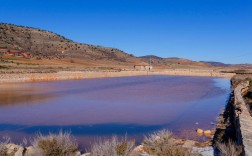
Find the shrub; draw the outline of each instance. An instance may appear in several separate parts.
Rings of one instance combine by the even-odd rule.
[[[160,130],[162,131],[155,132],[146,136],[143,142],[143,145],[144,149],[147,153],[159,156],[196,156],[200,154],[194,153],[192,153],[191,150],[182,147],[182,146],[174,144],[175,140],[171,132],[167,130]]]
[[[223,156],[237,156],[241,155],[242,151],[242,146],[240,145],[238,145],[234,142],[230,140],[226,143],[221,143],[217,144],[217,147],[220,152],[220,155]]]
[[[70,156],[75,155],[73,154],[77,152],[77,143],[76,143],[74,138],[67,132],[60,132],[57,134],[50,134],[46,136],[39,134],[32,142],[32,144],[35,150],[36,155],[41,156]]]
[[[3,141],[0,141],[0,156],[7,156],[7,148],[6,146],[9,142],[10,144],[10,138],[8,137],[3,137]]]
[[[110,139],[106,140],[100,140],[92,145],[91,150],[91,155],[94,156],[131,156],[133,155],[132,152],[134,148],[135,142],[133,141],[127,141],[127,138],[125,137],[120,140],[121,139],[117,139],[119,138],[115,136]]]

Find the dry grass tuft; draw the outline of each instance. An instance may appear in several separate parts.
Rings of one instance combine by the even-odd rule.
[[[135,142],[133,141],[127,141],[127,138],[125,137],[120,140],[121,139],[117,139],[119,138],[115,136],[110,139],[104,140],[100,139],[98,142],[93,144],[91,148],[91,155],[94,156],[130,156],[134,155],[132,153],[135,146]]]
[[[238,156],[242,154],[242,146],[240,145],[238,145],[234,142],[230,140],[229,139],[228,143],[221,143],[217,144],[217,147],[220,152],[220,156]]]
[[[46,136],[39,134],[32,142],[32,144],[35,150],[35,152],[37,155],[38,156],[70,156],[75,155],[73,154],[77,152],[77,147],[78,147],[77,143],[76,143],[74,138],[67,132],[60,132],[57,134],[50,134]]]
[[[10,138],[8,137],[3,137],[3,141],[0,141],[0,156],[7,156],[7,149],[6,145],[10,143]]]
[[[181,146],[175,144],[174,142],[175,140],[171,132],[167,130],[160,130],[162,131],[155,132],[146,136],[143,142],[144,150],[148,153],[152,155],[161,156],[197,156],[200,155],[196,153],[192,153],[191,150],[184,148]]]

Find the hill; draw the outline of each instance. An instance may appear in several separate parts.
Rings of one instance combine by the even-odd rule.
[[[62,36],[55,33],[49,31],[36,28],[27,27],[23,26],[19,26],[10,24],[0,23],[0,52],[7,51],[16,51],[32,53],[31,54],[33,58],[30,60],[21,60],[21,63],[25,63],[45,65],[57,65],[59,66],[64,65],[68,66],[89,67],[107,67],[123,69],[128,68],[133,68],[134,64],[143,63],[141,62],[150,63],[156,68],[200,68],[204,68],[218,66],[225,66],[220,63],[191,61],[191,60],[179,58],[163,58],[153,55],[149,55],[140,57],[136,57],[118,49],[75,42]]]
[[[186,59],[172,57],[170,58],[163,58],[153,55],[146,55],[148,56],[143,56],[139,57],[142,61],[147,62],[151,62],[152,65],[160,67],[174,68],[183,67],[201,67],[210,67],[211,65],[202,62],[198,62]]]
[[[203,63],[210,64],[208,65],[222,67],[226,67],[230,66],[230,64],[226,64],[221,62],[207,61],[200,61]]]
[[[5,48],[11,51],[15,50],[18,51],[29,52],[37,58],[42,59],[53,59],[57,58],[60,59],[69,58],[79,60],[79,59],[91,61],[96,61],[96,63],[106,63],[108,61],[124,63],[132,63],[137,62],[136,58],[118,49],[92,45],[79,43],[73,41],[55,33],[49,31],[43,30],[36,28],[27,27],[1,23],[0,26],[0,48],[4,49]]]

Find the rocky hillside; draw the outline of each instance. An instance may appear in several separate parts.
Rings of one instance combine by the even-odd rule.
[[[138,61],[134,57],[120,50],[113,48],[108,48],[104,47],[85,44],[78,43],[68,39],[62,36],[49,31],[34,28],[19,26],[8,24],[0,23],[0,48],[4,49],[5,48],[12,51],[14,50],[32,53],[34,56],[42,58],[66,58],[64,57],[71,58],[86,58],[90,60],[106,60],[124,62],[131,62]]]
[[[10,24],[0,23],[0,52],[7,51],[16,51],[27,52],[31,53],[34,58],[38,60],[52,60],[45,63],[53,63],[52,58],[55,62],[55,59],[64,60],[71,60],[71,63],[79,63],[79,65],[100,66],[105,66],[116,67],[114,66],[132,67],[133,69],[133,65],[144,62],[147,63],[151,62],[152,65],[158,68],[182,68],[190,66],[191,67],[205,67],[220,66],[218,65],[205,62],[198,62],[185,59],[177,58],[162,58],[157,56],[151,55],[140,57],[137,58],[118,49],[79,43],[73,41],[55,33],[48,31],[35,28],[14,25]]]

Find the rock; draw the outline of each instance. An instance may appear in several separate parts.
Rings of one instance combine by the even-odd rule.
[[[189,148],[191,148],[195,146],[195,141],[191,140],[186,140],[183,145],[182,147]]]
[[[194,147],[192,148],[192,152],[198,153],[202,155],[203,156],[214,156],[214,151],[213,147],[212,148],[211,146],[202,148]]]
[[[81,156],[81,152],[79,151],[75,152],[75,155],[73,156]]]
[[[211,135],[211,131],[209,130],[207,130],[203,132],[205,133],[203,134],[207,135]]]
[[[203,134],[204,131],[201,129],[197,129],[197,133],[199,134]]]
[[[24,148],[20,146],[20,147],[17,151],[14,156],[23,156],[24,150]]]
[[[24,148],[21,146],[13,144],[8,144],[6,145],[7,151],[7,155],[21,156],[22,156],[22,155]],[[21,155],[20,154],[21,152]]]
[[[133,151],[136,152],[143,153],[144,152],[143,145],[138,145],[140,146],[135,147]]]
[[[211,129],[211,134],[214,135],[216,131],[214,128],[212,131]]]
[[[155,139],[156,140],[160,140],[160,136],[156,136]]]
[[[84,153],[86,154],[82,154],[81,156],[91,156],[91,153]]]
[[[28,146],[30,147],[26,147],[26,149],[25,156],[32,156],[36,155],[36,154],[35,150],[33,146]]]
[[[144,149],[143,145],[141,145],[137,146],[135,149],[134,147],[133,154],[136,155],[145,156],[149,156],[144,150]]]
[[[139,155],[141,156],[152,156],[146,153],[142,154]]]

